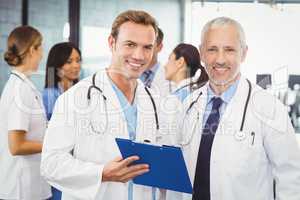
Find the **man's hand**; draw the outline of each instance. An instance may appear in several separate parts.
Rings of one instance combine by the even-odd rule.
[[[145,173],[149,171],[149,167],[147,164],[143,164],[131,165],[129,164],[139,159],[139,157],[137,156],[132,156],[125,159],[122,159],[122,157],[118,157],[113,160],[105,165],[103,170],[102,177],[102,182],[108,181],[121,182],[125,183],[126,182],[137,176]]]

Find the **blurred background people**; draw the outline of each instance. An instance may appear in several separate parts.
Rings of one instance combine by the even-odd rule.
[[[159,28],[158,27],[158,31],[155,44],[154,46],[154,50],[152,58],[150,63],[146,70],[143,72],[140,78],[144,84],[146,86],[152,89],[153,90],[162,97],[169,95],[172,90],[172,86],[170,81],[166,80],[165,77],[164,66],[163,68],[158,60],[158,55],[161,51],[163,47],[163,43],[164,35],[161,29]]]
[[[50,120],[52,113],[53,108],[55,104],[56,99],[64,92],[76,83],[78,82],[80,74],[81,64],[81,53],[79,49],[73,44],[69,42],[59,43],[54,45],[50,50],[48,57],[46,66],[46,70],[45,87],[43,91],[43,101],[46,111],[48,120]]]
[[[42,37],[39,31],[32,27],[28,26],[21,26],[16,28],[10,33],[7,43],[7,49],[4,56],[5,61],[12,67],[11,75],[4,88],[0,102],[0,172],[0,199],[33,200],[39,200],[51,197],[51,192],[50,187],[40,175],[40,167],[42,143],[47,124],[47,120],[40,93],[30,79],[31,74],[38,70],[39,64],[42,58],[43,51],[42,46]]]
[[[291,119],[291,121],[294,127],[296,132],[299,132],[300,128],[300,90],[300,86],[299,84],[295,84],[292,87],[292,88],[293,89],[289,88],[288,89],[284,95],[283,103],[288,106],[289,111],[289,115]]]
[[[194,90],[203,86],[208,80],[208,76],[204,68],[201,64],[200,60],[200,56],[197,48],[190,44],[180,43],[174,49],[170,55],[168,61],[165,66],[165,78],[170,81],[175,82],[176,88],[172,93],[176,96],[182,101]]]

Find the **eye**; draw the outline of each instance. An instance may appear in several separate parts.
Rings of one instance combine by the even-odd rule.
[[[144,47],[146,50],[152,50],[153,48],[153,46],[152,45],[148,45]]]
[[[126,43],[125,46],[131,48],[135,47],[136,45],[133,43]]]
[[[208,48],[207,51],[210,52],[217,52],[217,48]]]
[[[228,52],[235,52],[235,49],[233,48],[226,48],[225,51]]]

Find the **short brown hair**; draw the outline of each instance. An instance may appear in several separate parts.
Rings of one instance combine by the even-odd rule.
[[[133,22],[137,24],[147,25],[151,25],[154,29],[156,36],[158,31],[158,28],[156,20],[149,14],[147,12],[138,10],[128,10],[118,15],[115,19],[112,25],[111,34],[114,38],[117,38],[119,31],[120,26],[124,23],[127,22]]]
[[[22,63],[28,52],[32,46],[36,49],[41,45],[42,40],[42,36],[40,32],[36,29],[30,26],[20,26],[16,28],[15,28],[10,34],[7,41],[7,49],[4,55],[4,58],[7,63],[12,66],[18,66]]]
[[[161,28],[158,27],[158,30],[156,40],[157,45],[160,45],[162,42],[164,38],[164,34],[161,29]]]

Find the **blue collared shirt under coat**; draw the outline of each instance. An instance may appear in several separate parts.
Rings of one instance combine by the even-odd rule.
[[[146,86],[146,82],[149,82],[150,86],[152,82],[158,69],[160,65],[158,61],[151,69],[149,69],[142,73],[141,77],[140,75],[140,79]],[[146,73],[148,72],[146,71],[150,71],[152,72],[148,78],[147,77]],[[146,77],[147,79],[146,81]]]
[[[219,96],[214,93],[210,85],[208,85],[207,90],[207,102],[203,118],[203,126],[205,125],[208,117],[211,112],[212,108],[212,98],[216,97],[220,97],[223,101],[223,103],[220,108],[219,113],[220,111],[220,118],[221,118],[227,106],[234,95],[237,89],[239,81],[239,79],[238,79],[225,91]]]

